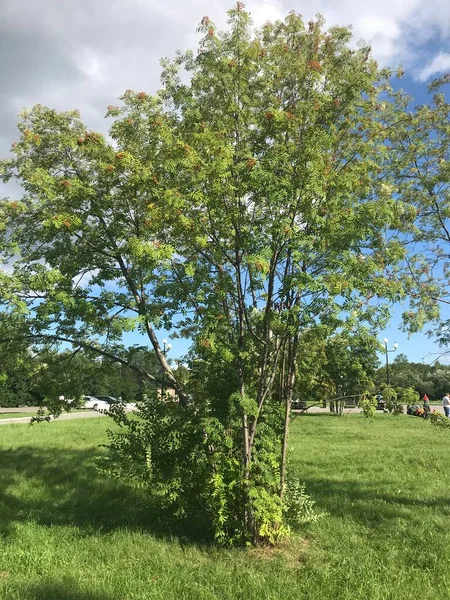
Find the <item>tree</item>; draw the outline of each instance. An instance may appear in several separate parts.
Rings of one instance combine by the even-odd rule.
[[[324,365],[324,375],[330,381],[332,394],[336,397],[342,398],[342,402],[337,401],[338,413],[342,414],[345,403],[345,397],[351,395],[359,396],[365,393],[373,387],[373,380],[379,361],[378,355],[379,341],[367,331],[363,329],[353,335],[337,334],[328,341],[326,348],[326,355],[327,359]]]
[[[400,394],[405,389],[411,387],[422,397],[426,394],[433,399],[439,399],[443,397],[450,388],[450,366],[434,362],[430,364],[422,363],[410,362],[405,355],[400,354],[395,358],[390,367],[391,381]],[[386,385],[386,376],[385,369],[382,367],[377,371],[375,379],[379,389]]]
[[[0,406],[7,407],[14,407],[26,405],[39,405],[43,397],[38,381],[42,370],[42,364],[39,357],[34,355],[30,352],[22,345],[16,345],[12,352],[5,348],[0,348]]]
[[[3,254],[12,264],[12,275],[2,274],[4,341],[21,335],[39,345],[51,341],[66,342],[133,368],[154,382],[152,373],[131,363],[118,346],[123,332],[135,328],[146,334],[167,379],[185,405],[190,397],[168,364],[155,332],[162,326],[192,338],[190,385],[196,408],[167,406],[156,399],[141,410],[142,421],[134,422],[121,413],[117,418],[130,433],[112,439],[112,454],[131,474],[148,479],[180,507],[189,495],[210,515],[217,539],[273,541],[285,530],[283,515],[290,408],[296,380],[301,333],[319,322],[331,332],[363,322],[382,323],[388,313],[370,299],[394,299],[402,292],[397,280],[384,278],[385,267],[405,257],[402,245],[386,233],[402,227],[407,208],[391,194],[396,178],[384,161],[386,140],[406,122],[404,97],[391,91],[388,72],[380,72],[367,47],[350,49],[351,31],[336,26],[326,31],[321,17],[306,24],[294,13],[255,32],[241,2],[229,14],[229,30],[220,34],[206,16],[199,27],[202,37],[196,58],[191,51],[163,64],[162,89],[156,96],[126,91],[120,107],[110,106],[112,144],[85,127],[76,112],[61,113],[39,106],[22,114],[20,139],[13,149],[14,158],[3,162],[3,179],[16,177],[25,189],[24,199],[1,204],[5,220]],[[156,447],[164,438],[166,451],[162,455]],[[172,478],[162,486],[170,462]]]
[[[66,349],[59,352],[51,349],[43,351],[39,356],[38,360],[41,367],[34,377],[34,385],[46,399],[46,405],[52,408],[57,405],[51,399],[63,395],[68,399],[79,399],[84,395],[110,395],[120,397],[125,401],[131,401],[142,400],[145,391],[151,389],[151,384],[134,369],[127,365],[119,364],[115,361],[84,350],[75,351]],[[154,353],[142,348],[135,346],[127,349],[123,349],[121,355],[134,367],[141,368],[149,372],[156,378],[161,379]]]
[[[331,398],[342,397],[345,406],[345,397],[353,396],[357,397],[372,388],[379,361],[378,355],[379,343],[374,335],[362,327],[354,331],[342,332],[329,336],[325,328],[319,326],[310,329],[302,333],[299,343],[298,374],[296,385],[296,395],[305,400],[326,401]]]
[[[3,179],[16,178],[26,191],[22,201],[2,202],[4,234],[2,249],[5,262],[13,261],[13,274],[1,272],[3,304],[7,307],[1,316],[0,329],[4,331],[3,341],[26,339],[40,348],[46,344],[65,343],[129,367],[153,382],[159,381],[150,371],[133,363],[121,352],[120,341],[123,332],[138,328],[147,335],[169,384],[175,387],[181,400],[185,399],[184,391],[175,378],[158,341],[154,328],[170,320],[164,312],[169,302],[153,295],[153,289],[174,252],[171,245],[160,240],[165,221],[151,203],[159,194],[152,183],[160,156],[152,161],[152,153],[157,153],[158,140],[150,139],[141,150],[145,156],[132,156],[133,138],[128,152],[118,151],[100,135],[87,130],[76,111],[61,114],[39,105],[32,110],[24,112],[19,127],[22,139],[12,147],[15,158],[2,162]]]
[[[403,315],[405,329],[412,332],[419,331],[428,323],[429,327],[428,333],[436,337],[443,346],[450,340],[450,322],[441,310],[450,304],[449,285],[450,261],[450,214],[448,208],[450,193],[450,159],[449,128],[450,106],[442,92],[443,86],[450,81],[448,75],[434,81],[428,86],[429,92],[435,92],[430,103],[419,106],[413,111],[408,111],[408,119],[404,127],[396,131],[390,140],[389,162],[395,175],[396,185],[393,191],[408,208],[404,217],[411,222],[398,239],[408,250],[404,260],[392,268],[389,276],[398,278],[404,288],[405,297],[410,303]]]

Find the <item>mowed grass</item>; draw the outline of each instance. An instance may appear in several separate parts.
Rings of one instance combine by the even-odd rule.
[[[36,411],[22,412],[15,412],[12,408],[12,411],[7,413],[0,413],[0,420],[3,419],[19,418],[26,417],[31,417],[35,415],[36,415]]]
[[[169,530],[147,502],[144,493],[98,475],[92,458],[104,451],[97,446],[106,441],[107,418],[46,423],[31,427],[24,425],[3,425],[0,429],[0,598],[7,600],[82,600],[213,599],[284,600],[355,599],[374,600],[431,599],[444,600],[450,597],[449,553],[450,545],[449,434],[436,430],[423,419],[380,414],[371,422],[357,414],[338,417],[323,415],[303,415],[294,418],[291,439],[291,472],[307,483],[307,490],[317,501],[318,510],[326,510],[330,516],[305,529],[300,537],[278,550],[217,549],[194,541],[195,532],[185,535]]]
[[[10,412],[0,412],[0,420],[5,419],[12,419],[30,417],[36,416],[37,412],[37,409],[30,411],[22,411],[12,408]],[[91,412],[91,409],[80,408],[76,408],[71,411],[76,413],[80,412]]]

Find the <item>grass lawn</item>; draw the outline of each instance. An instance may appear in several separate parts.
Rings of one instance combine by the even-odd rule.
[[[14,412],[14,409],[12,409],[12,412],[4,413],[0,413],[0,419],[9,419],[14,418],[31,417],[35,415],[36,415],[36,411],[22,412]]]
[[[107,419],[62,421],[31,427],[25,425],[3,425],[0,429],[0,600],[145,600],[149,599],[248,600],[363,600],[450,599],[450,503],[449,482],[450,435],[420,418],[380,414],[371,422],[356,414],[339,417],[328,415],[302,415],[294,418],[291,440],[291,470],[306,482],[308,492],[316,499],[319,510],[327,510],[331,515],[306,529],[302,538],[279,550],[225,550],[206,547],[168,533],[145,503],[143,493],[99,476],[92,461],[106,437]]]
[[[7,419],[27,417],[31,417],[36,416],[37,412],[36,410],[30,411],[23,411],[25,412],[18,411],[13,408],[8,412],[0,413],[0,419]],[[75,413],[78,412],[90,412],[92,409],[80,408],[76,408],[71,411]],[[62,413],[65,414],[67,413]]]

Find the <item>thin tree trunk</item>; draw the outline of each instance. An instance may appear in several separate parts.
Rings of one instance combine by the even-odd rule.
[[[280,487],[279,492],[280,498],[283,498],[285,489],[287,466],[287,458],[290,418],[291,407],[294,391],[296,368],[296,360],[298,341],[298,335],[295,335],[294,338],[289,345],[288,360],[288,371],[285,398],[285,412],[281,459],[280,470]]]

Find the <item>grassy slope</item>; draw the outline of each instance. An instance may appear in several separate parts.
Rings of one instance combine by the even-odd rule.
[[[15,418],[30,417],[36,415],[36,411],[24,412],[13,412],[14,409],[10,409],[12,410],[12,412],[6,413],[0,413],[0,419],[8,419]]]
[[[29,417],[36,416],[37,413],[37,409],[30,411],[19,411],[13,408],[11,408],[10,412],[0,412],[0,420],[5,419],[9,419]],[[84,412],[91,412],[90,409],[81,408],[79,409],[73,409],[73,413]]]
[[[317,499],[318,507],[331,515],[305,531],[306,543],[276,553],[205,548],[169,535],[138,493],[98,476],[91,458],[100,451],[97,445],[105,441],[106,419],[59,422],[37,426],[5,425],[0,428],[0,598],[7,600],[105,600],[190,599],[307,600],[331,599],[398,600],[414,598],[444,600],[450,597],[450,582],[448,562],[450,501],[448,468],[450,437],[419,418],[379,415],[372,423],[355,414],[337,418],[326,415],[308,415],[295,418],[291,440],[291,467],[307,484],[307,490]]]

